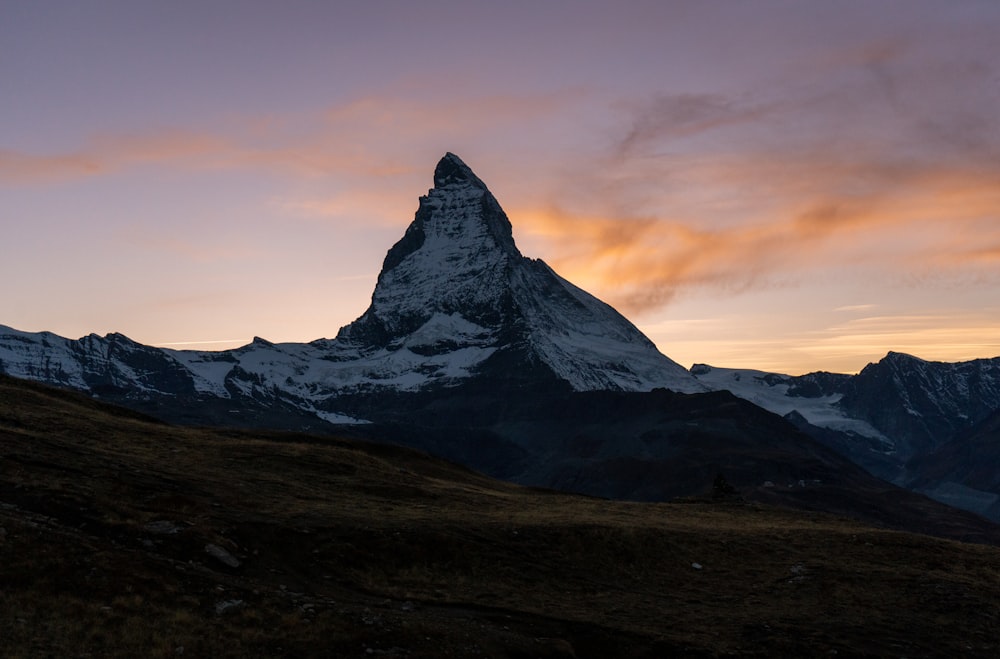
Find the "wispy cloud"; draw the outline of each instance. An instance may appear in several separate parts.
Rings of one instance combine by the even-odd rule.
[[[659,95],[635,108],[631,125],[617,147],[618,155],[622,157],[645,153],[654,145],[669,148],[672,143],[684,139],[759,122],[769,114],[778,110],[776,106],[727,97],[721,94],[700,94],[683,93]]]
[[[370,225],[371,221],[388,226],[397,226],[411,219],[417,207],[417,201],[410,195],[406,195],[404,190],[392,190],[390,194],[383,185],[374,185],[369,182],[356,185],[331,195],[289,197],[275,200],[274,204],[280,213],[307,221],[324,222],[335,221],[356,221],[362,218]]]
[[[834,312],[858,312],[869,311],[877,307],[877,305],[871,304],[859,304],[855,305],[846,305],[834,308]]]
[[[828,328],[821,334],[812,336],[803,348],[819,355],[841,358],[856,358],[866,355],[874,361],[884,355],[887,345],[894,350],[910,353],[925,359],[955,360],[976,358],[985,354],[1000,354],[1000,345],[994,316],[987,312],[959,312],[953,311],[945,314],[937,313],[914,315],[891,315],[860,318]]]
[[[107,165],[102,159],[86,153],[49,156],[30,154],[0,149],[0,181],[17,184],[43,182],[94,175],[106,171]]]
[[[918,185],[859,199],[824,195],[811,199],[800,195],[801,182],[791,178],[786,191],[773,182],[767,183],[774,194],[766,218],[748,206],[746,222],[712,221],[712,217],[680,216],[587,215],[554,206],[541,209],[518,209],[511,214],[534,239],[543,241],[549,259],[557,269],[595,289],[629,312],[639,312],[667,304],[681,289],[706,286],[732,291],[778,285],[827,271],[861,268],[899,282],[912,277],[974,275],[1000,279],[995,267],[1000,251],[1000,201],[986,178],[972,174],[964,177],[928,170],[921,173]]]
[[[526,233],[545,244],[546,257],[561,271],[584,282],[631,314],[663,306],[684,290],[708,287],[730,291],[790,285],[819,274],[840,271],[840,277],[877,276],[885,284],[967,277],[1000,281],[1000,113],[1000,65],[974,57],[944,57],[920,40],[895,38],[872,42],[791,67],[788,79],[751,95],[661,94],[627,108],[616,139],[604,152],[572,166],[549,198],[511,212],[515,224],[526,221]]]
[[[490,94],[456,97],[443,90],[441,94],[412,95],[413,90],[393,89],[365,95],[296,119],[296,128],[289,128],[290,118],[268,117],[237,117],[225,125],[207,129],[184,127],[151,128],[140,133],[88,135],[82,145],[69,148],[64,153],[42,154],[0,149],[0,183],[18,185],[111,174],[140,165],[156,164],[187,170],[255,170],[280,172],[297,176],[338,176],[353,180],[382,180],[425,171],[426,150],[440,156],[449,145],[490,139],[523,123],[552,118],[587,92],[574,88],[539,94]]]
[[[809,369],[851,373],[861,370],[866,363],[878,361],[890,350],[904,352],[929,360],[956,361],[1000,354],[1000,344],[995,323],[996,308],[972,311],[938,309],[929,313],[868,316],[806,328],[790,328],[783,324],[775,325],[767,314],[742,313],[738,315],[720,315],[709,318],[671,320],[641,327],[673,357],[685,363],[708,360],[714,366],[755,369],[798,375]],[[739,327],[742,331],[734,336],[733,327]]]
[[[71,153],[51,155],[30,154],[8,151],[0,152],[0,182],[10,184],[48,183],[59,180],[112,174],[141,165],[160,165],[190,171],[219,170],[248,170],[273,171],[302,176],[308,176],[350,173],[357,176],[374,177],[387,177],[411,170],[362,153],[347,153],[320,139],[270,143],[255,141],[255,136],[204,133],[174,129],[152,130],[142,134],[108,135],[92,138],[82,147]]]

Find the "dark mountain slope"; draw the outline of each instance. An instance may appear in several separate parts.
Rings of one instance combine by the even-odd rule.
[[[660,501],[709,493],[719,473],[746,498],[813,510],[835,512],[878,525],[974,541],[996,542],[1000,528],[975,515],[952,508],[879,480],[843,456],[805,435],[784,419],[725,392],[688,395],[658,389],[651,392],[536,392],[518,396],[499,391],[463,390],[433,394],[398,394],[381,410],[360,410],[380,423],[350,429],[354,436],[405,443],[466,464],[486,473],[525,484],[625,500]]]
[[[851,380],[839,405],[851,416],[865,420],[889,437],[905,439],[897,442],[898,457],[902,460],[933,450],[960,432],[981,421],[1000,407],[1000,358],[974,360],[957,363],[932,362],[901,353],[891,352],[877,363],[870,364]]]
[[[1000,409],[972,428],[961,433],[954,439],[928,454],[914,458],[907,464],[908,486],[919,491],[925,491],[934,498],[959,507],[973,510],[995,521],[1000,521]]]
[[[3,656],[214,656],[218,657],[441,656],[587,658],[689,656],[996,656],[1000,557],[998,549],[870,528],[841,519],[725,500],[667,504],[624,503],[531,490],[491,480],[409,449],[314,436],[169,427],[60,391],[0,378],[0,647]]]

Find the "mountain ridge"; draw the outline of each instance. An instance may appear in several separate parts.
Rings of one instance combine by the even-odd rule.
[[[954,464],[950,475],[970,473],[973,456],[960,446],[968,440],[964,434],[1000,410],[1000,357],[950,363],[927,360],[892,350],[881,361],[869,364],[855,376],[819,372],[797,376],[742,369],[726,369],[697,364],[690,371],[711,389],[723,389],[785,417],[813,437],[834,448],[882,478],[920,491],[951,505],[957,505],[1000,521],[1000,506],[992,506],[1000,497],[1000,486],[981,475],[968,481],[936,481],[929,457],[950,443],[949,461],[966,454],[965,465]],[[979,490],[983,483],[990,483],[988,490]]]
[[[192,351],[144,346],[120,334],[90,335],[75,341],[47,333],[33,334],[0,327],[0,372],[108,394],[115,388],[132,389],[125,398],[175,396],[281,402],[321,421],[338,413],[336,398],[343,393],[436,389],[488,377],[500,386],[537,386],[594,389],[648,390],[659,386],[687,392],[704,389],[685,369],[660,353],[654,344],[617,311],[559,276],[542,261],[523,257],[515,245],[510,221],[489,189],[459,157],[448,152],[434,168],[434,187],[421,197],[414,218],[401,239],[388,250],[367,310],[357,320],[341,328],[334,339],[320,339],[307,343],[272,343],[256,337],[251,343],[229,351]]]

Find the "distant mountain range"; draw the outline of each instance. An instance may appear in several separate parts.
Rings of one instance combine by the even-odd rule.
[[[744,399],[785,417],[800,429],[883,478],[924,493],[946,503],[971,510],[1000,522],[1000,460],[990,459],[991,443],[986,440],[1000,408],[1000,357],[956,363],[931,362],[901,353],[892,352],[854,376],[819,372],[798,377],[743,369],[716,368],[699,363],[690,369],[709,389],[726,389]],[[951,469],[941,469],[945,454]]]
[[[514,243],[510,222],[484,183],[456,156],[449,153],[437,164],[433,188],[421,199],[412,224],[386,255],[368,310],[331,339],[277,345],[259,338],[238,349],[218,352],[178,351],[141,345],[118,333],[71,340],[48,333],[28,333],[0,326],[0,373],[74,388],[173,422],[342,432],[417,446],[507,479],[611,497],[654,500],[707,491],[720,473],[742,492],[791,504],[860,514],[881,496],[872,520],[890,524],[889,499],[915,524],[926,507],[856,468],[1000,520],[998,477],[966,468],[967,446],[988,441],[967,432],[1000,408],[1000,359],[940,365],[893,352],[855,376],[817,373],[798,377],[696,365],[689,372],[659,352],[651,341],[614,309],[559,276],[543,262],[522,256]],[[924,459],[936,451],[947,451],[952,468],[934,470]]]

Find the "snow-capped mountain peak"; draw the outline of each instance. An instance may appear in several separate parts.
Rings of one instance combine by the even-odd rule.
[[[371,305],[362,317],[339,332],[338,339],[382,347],[417,330],[436,314],[459,315],[472,322],[487,326],[501,324],[510,260],[522,258],[514,243],[511,225],[499,204],[480,179],[456,156],[449,153],[437,165],[434,176],[435,186],[420,201],[414,218],[403,236],[387,253],[373,293]]]
[[[659,386],[687,391],[699,391],[704,388],[681,367],[664,356],[631,323],[607,305],[561,278],[543,262],[522,256],[513,239],[511,223],[490,190],[459,157],[448,152],[439,162],[434,173],[435,186],[421,199],[415,217],[402,238],[388,251],[368,310],[355,322],[341,329],[337,341],[370,353],[379,350],[414,350],[412,336],[422,336],[421,347],[436,345],[428,354],[463,351],[463,361],[469,357],[468,349],[477,350],[483,362],[470,370],[496,377],[499,370],[535,368],[540,364],[552,376],[576,389],[611,389],[644,390]],[[435,328],[447,329],[435,337]]]
[[[452,152],[447,152],[440,160],[435,168],[433,179],[435,188],[444,188],[450,185],[471,185],[487,192],[487,187],[461,159]]]

